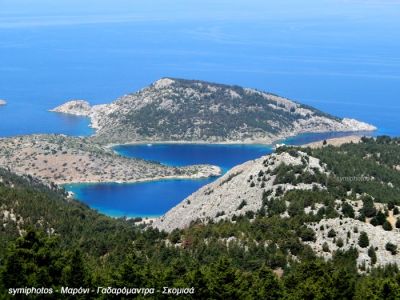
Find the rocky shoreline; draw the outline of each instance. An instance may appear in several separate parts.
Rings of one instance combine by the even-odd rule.
[[[362,136],[352,135],[349,136],[341,137],[328,139],[310,143],[302,145],[302,147],[320,148],[325,146],[329,146],[329,145],[337,147],[347,143],[357,143],[361,142]]]
[[[299,104],[285,98],[252,89],[240,89],[241,95],[236,91],[237,87],[227,86],[197,81],[189,84],[184,80],[163,78],[136,93],[126,95],[111,103],[91,106],[89,102],[82,100],[75,100],[69,101],[51,110],[55,112],[89,117],[91,121],[90,127],[97,129],[92,138],[96,142],[104,144],[127,144],[163,142],[188,143],[270,144],[283,139],[305,133],[373,131],[377,129],[375,126],[349,118],[340,119]],[[198,112],[188,117],[194,121],[178,121],[186,108],[198,104]],[[263,118],[263,114],[271,116],[262,121],[258,121],[250,126],[254,119]],[[199,100],[213,98],[208,106]],[[151,123],[147,118],[139,117],[148,114],[153,115]],[[226,101],[221,103],[220,95],[224,95]],[[243,125],[237,124],[237,118],[241,118]],[[221,129],[218,124],[222,122],[226,124]],[[219,118],[226,118],[225,121]]]
[[[130,183],[164,179],[191,179],[206,178],[212,176],[218,176],[222,173],[220,167],[209,165],[197,165],[182,167],[172,167],[139,159],[127,158],[116,154],[111,150],[91,142],[84,138],[76,138],[59,135],[34,135],[0,139],[0,166],[7,168],[16,173],[36,177],[47,182],[53,182],[57,184],[82,183],[104,183],[108,182],[123,183]]]

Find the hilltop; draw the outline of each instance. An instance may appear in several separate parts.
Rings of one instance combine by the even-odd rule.
[[[371,131],[377,129],[373,126],[353,119],[335,117],[313,108],[276,95],[252,89],[194,80],[189,80],[170,78],[164,78],[135,93],[123,96],[110,104],[106,104],[91,106],[88,102],[81,100],[73,100],[51,110],[57,112],[88,116],[91,120],[91,126],[97,130],[92,139],[104,143],[119,143],[167,141],[188,141],[252,143],[269,143],[286,137],[309,132],[350,131]]]

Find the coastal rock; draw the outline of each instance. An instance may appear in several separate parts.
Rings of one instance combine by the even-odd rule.
[[[91,107],[86,101],[73,101],[56,108],[52,111],[88,116],[91,120],[91,126],[97,130],[92,140],[102,143],[118,143],[166,141],[172,141],[244,143],[265,143],[269,144],[277,140],[303,133],[340,131],[344,132],[376,130],[374,126],[352,119],[341,119],[282,97],[253,89],[239,87],[194,80],[188,80],[172,78],[162,78],[151,85],[135,93],[123,96],[110,104],[96,105]]]
[[[87,101],[83,100],[72,100],[51,110],[50,111],[54,112],[70,114],[80,116],[89,116],[91,112],[91,107],[90,105]]]
[[[8,103],[4,100],[0,99],[0,106],[6,105]]]
[[[342,121],[342,124],[347,127],[350,128],[354,128],[354,131],[373,131],[378,129],[374,126],[367,123],[363,122],[353,119],[348,118],[344,118]]]

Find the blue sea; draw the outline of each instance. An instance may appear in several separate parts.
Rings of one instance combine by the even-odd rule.
[[[162,215],[192,193],[207,184],[212,182],[216,178],[206,178],[208,179],[188,180],[160,180],[152,182],[147,182],[131,184],[106,183],[100,184],[71,184],[64,187],[74,193],[76,198],[80,199],[92,208],[110,216],[117,217],[156,217]]]
[[[71,99],[85,99],[94,104],[107,103],[124,94],[136,91],[164,76],[197,79],[256,88],[281,95],[341,117],[353,117],[376,125],[379,129],[377,134],[400,136],[399,116],[400,112],[400,2],[387,0],[378,1],[342,0],[278,1],[260,0],[214,1],[174,0],[170,1],[92,0],[56,0],[1,0],[0,5],[0,99],[5,99],[9,104],[0,108],[0,137],[36,133],[63,133],[69,135],[91,135],[88,119],[47,112],[52,108]],[[162,157],[163,150],[157,147],[147,154],[143,149],[119,148],[123,155],[143,155],[149,159],[163,160],[165,164],[182,165],[187,157]],[[312,140],[321,136],[308,135],[294,138],[293,143]],[[242,157],[235,154],[238,149],[232,147],[225,156]],[[89,195],[80,197],[84,202],[93,198]],[[167,190],[181,190],[170,186]],[[209,161],[205,153],[203,162]],[[160,198],[150,196],[154,201]]]
[[[131,217],[140,216],[158,216],[164,213],[204,185],[214,181],[216,177],[206,179],[184,180],[160,180],[156,181],[130,184],[107,183],[103,184],[73,184],[64,186],[68,190],[74,192],[76,196],[92,207],[109,215],[118,217],[125,216]],[[235,165],[254,159],[272,152],[272,148],[264,145],[216,145],[194,144],[157,144],[150,146],[146,145],[118,146],[113,149],[122,155],[158,161],[165,165],[176,166],[181,166],[204,163],[217,165],[221,167],[224,173]]]

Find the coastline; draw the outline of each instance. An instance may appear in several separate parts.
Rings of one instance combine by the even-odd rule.
[[[247,141],[223,141],[217,142],[200,140],[192,141],[181,140],[177,141],[176,140],[154,141],[132,141],[124,143],[111,143],[104,145],[105,148],[110,149],[120,146],[150,145],[171,144],[177,144],[200,145],[239,145],[269,146],[272,148],[279,143],[283,143],[288,140],[298,137],[305,134],[343,134],[346,136],[340,137],[335,137],[326,139],[328,140],[340,138],[344,138],[348,136],[359,136],[360,137],[365,136],[365,133],[372,133],[377,130],[372,130],[370,131],[333,131],[308,132],[304,132],[277,138],[270,141],[255,140]],[[322,138],[316,141],[316,142],[325,140]],[[298,146],[304,146],[302,144]],[[361,134],[357,135],[358,132]]]
[[[327,146],[331,146],[338,147],[344,144],[351,143],[358,143],[360,142],[362,138],[361,136],[351,135],[351,136],[335,138],[314,142],[302,145],[300,146],[302,147],[319,148],[321,148]],[[326,141],[326,143],[324,146],[324,141]]]
[[[166,179],[198,179],[221,175],[223,171],[220,167],[209,164],[198,164],[176,167],[163,165],[158,163],[135,158],[130,158],[119,155],[97,144],[89,143],[81,138],[75,138],[59,135],[32,135],[10,138],[0,138],[0,166],[8,168],[17,174],[26,174],[40,179],[45,182],[52,182],[58,185],[77,183],[101,183],[105,182],[130,183]]]
[[[113,181],[96,181],[92,180],[82,181],[60,182],[55,181],[56,184],[63,186],[67,185],[90,184],[131,184],[149,182],[167,180],[197,180],[221,176],[222,174],[222,169],[218,166],[214,166],[219,168],[219,175],[199,176],[195,175],[189,176],[158,176],[149,178],[145,178],[135,179],[123,181],[119,180]],[[152,143],[142,142],[135,142],[123,144],[110,144],[105,147],[112,148],[118,146],[140,145],[153,144],[186,144],[193,145],[197,144],[202,145],[251,145],[270,146],[272,149],[274,144],[264,144],[256,143],[252,144],[248,143],[227,142],[219,143],[213,143],[202,141],[195,142],[187,141],[180,142],[178,141],[157,141]],[[346,143],[354,142],[358,142],[361,140],[362,136],[353,135],[342,137],[336,137],[328,139],[322,139],[315,142],[299,145],[295,145],[301,147],[316,147],[323,146],[323,141],[326,140],[328,145],[339,146]],[[117,151],[114,152],[118,153]]]
[[[97,181],[93,180],[64,182],[56,182],[56,184],[62,187],[69,192],[72,198],[82,201],[79,196],[79,192],[82,187],[84,190],[86,185],[99,185],[103,184],[118,185],[125,185],[145,183],[154,183],[163,181],[184,180],[200,180],[210,178],[213,183],[212,177],[218,178],[222,174],[220,166],[219,168],[220,172],[219,175],[203,176],[191,175],[193,176],[178,176],[174,175],[168,176],[159,176],[123,181]],[[300,145],[293,145],[293,147],[323,147],[323,141],[326,140],[328,145],[339,146],[345,143],[354,142],[359,142],[364,135],[352,135],[348,135],[348,136],[325,139],[321,138],[317,142],[307,143]],[[139,216],[132,215],[134,216],[124,216],[128,219],[134,219],[138,217],[142,218],[142,221],[136,223],[138,224],[142,224],[146,226],[150,225],[162,215],[156,216],[145,216],[137,215]],[[195,142],[187,142],[180,143],[177,141],[168,141],[172,144],[189,144],[210,145],[215,144],[222,145],[250,145],[247,143],[241,143],[241,144],[229,142],[230,143],[212,143],[203,141]],[[139,142],[123,144],[126,145],[135,145],[158,144],[169,144],[166,142],[158,141],[153,143]],[[76,185],[76,193],[75,193],[68,189],[68,185]],[[109,215],[114,218],[121,218],[122,216],[118,214]],[[252,145],[260,145],[264,146],[266,145],[257,143]],[[74,186],[70,188],[74,191]],[[117,144],[115,146],[119,146],[122,144]],[[113,146],[108,145],[111,149]],[[274,146],[269,144],[266,146]],[[118,152],[113,149],[115,153]]]
[[[50,112],[84,117],[89,119],[88,127],[94,131],[88,138],[96,143],[100,144],[107,149],[120,146],[155,144],[194,144],[202,145],[206,144],[225,145],[252,145],[273,146],[299,136],[309,134],[334,134],[336,133],[346,135],[363,135],[375,132],[379,129],[373,125],[364,122],[349,118],[341,118],[340,122],[346,126],[343,128],[335,127],[335,129],[327,127],[315,126],[311,128],[295,126],[291,131],[285,130],[276,135],[270,133],[261,137],[249,138],[243,138],[231,140],[213,140],[212,137],[207,140],[156,140],[146,139],[136,140],[135,136],[133,140],[120,142],[102,140],[98,135],[100,129],[98,119],[100,117],[99,113],[106,107],[115,107],[115,101],[108,104],[99,104],[91,106],[89,102],[85,100],[71,100],[55,108],[47,110]]]
[[[74,182],[76,181],[68,182],[58,182],[54,181],[54,183],[60,186],[71,185],[78,185],[80,184],[85,185],[108,184],[121,184],[119,185],[128,184],[143,183],[145,182],[175,180],[200,180],[214,177],[218,177],[222,175],[222,172],[218,175],[202,176],[172,176],[174,175],[162,177],[163,176],[157,176],[153,178],[144,178],[132,180],[122,181],[84,181]],[[220,171],[222,171],[223,170],[219,167]]]

